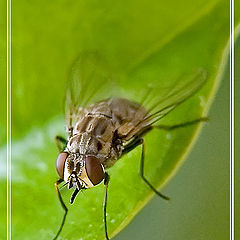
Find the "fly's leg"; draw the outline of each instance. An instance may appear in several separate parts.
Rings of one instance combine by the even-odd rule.
[[[154,188],[152,184],[148,181],[144,175],[144,160],[145,156],[144,151],[144,141],[142,137],[143,136],[147,133],[154,129],[154,128],[161,129],[169,131],[193,125],[201,122],[205,122],[209,120],[210,119],[206,117],[202,117],[194,120],[178,124],[174,125],[164,125],[150,126],[143,130],[141,134],[140,135],[135,137],[132,141],[125,146],[122,152],[122,155],[126,154],[132,150],[139,145],[142,145],[142,151],[140,167],[140,175],[141,177],[148,186],[159,196],[166,200],[170,200],[170,198],[164,195]]]
[[[145,153],[144,140],[145,139],[141,138],[142,152],[141,156],[140,169],[140,175],[141,177],[148,186],[159,196],[165,200],[170,200],[170,198],[166,196],[161,193],[148,181],[144,175],[144,167]]]
[[[105,234],[106,240],[109,240],[107,229],[107,211],[106,213],[107,207],[107,200],[108,186],[110,178],[108,174],[106,172],[105,175],[104,181],[105,189],[105,193],[103,206],[104,216],[104,220]]]
[[[66,148],[68,141],[64,138],[60,136],[56,136],[55,139],[56,144],[59,151],[60,152],[61,152]]]
[[[144,160],[145,156],[144,151],[144,139],[140,137],[141,138],[137,137],[136,138],[132,140],[129,144],[127,144],[123,150],[123,154],[125,154],[129,152],[135,148],[136,147],[140,145],[142,145],[142,150],[140,166],[140,175],[141,177],[144,181],[157,195],[166,200],[170,200],[170,198],[166,196],[161,193],[156,189],[153,186],[146,178],[144,175]],[[153,128],[149,128],[148,131],[149,131]]]
[[[125,146],[122,152],[122,156],[124,154],[126,154],[131,151],[136,147],[141,144],[142,144],[142,140],[143,142],[142,138],[137,137],[133,139],[130,143]]]
[[[154,187],[146,178],[144,175],[144,167],[145,151],[145,147],[143,138],[138,138],[140,139],[135,140],[135,143],[143,145],[142,146],[142,150],[140,168],[140,175],[144,181],[157,195],[166,200],[170,200],[170,198],[166,196],[161,193],[156,189]],[[203,117],[194,120],[179,124],[169,126],[167,125],[159,125],[150,127],[144,132],[148,132],[154,128],[156,128],[166,130],[172,130],[180,128],[185,127],[196,124],[200,122],[208,121],[209,120],[207,117]],[[127,147],[132,149],[137,146],[135,145],[136,146],[131,146],[131,145]]]
[[[204,122],[208,121],[210,119],[207,117],[204,117],[200,118],[190,121],[174,125],[157,125],[152,127],[154,128],[161,129],[169,131],[174,130],[176,129],[185,127],[197,124],[197,123]]]
[[[65,204],[62,198],[61,194],[59,190],[59,187],[58,187],[61,182],[63,182],[63,179],[58,179],[60,180],[56,181],[55,186],[58,198],[64,211],[64,215],[60,226],[58,231],[56,235],[53,239],[54,240],[56,240],[61,232],[64,225],[68,210],[68,209]]]

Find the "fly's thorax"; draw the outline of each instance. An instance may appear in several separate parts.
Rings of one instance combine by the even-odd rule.
[[[94,138],[101,139],[104,143],[111,142],[114,132],[116,129],[114,122],[112,121],[112,117],[106,114],[110,114],[106,111],[101,113],[99,112],[94,112],[92,108],[92,112],[86,112],[84,117],[81,117],[74,127],[73,134],[85,136],[85,139],[80,140],[83,142],[87,142],[87,138]]]
[[[97,125],[94,125],[99,127],[97,128],[92,128],[92,131],[88,131],[80,133],[76,133],[69,140],[67,146],[68,151],[77,153],[78,152],[83,155],[93,155],[99,158],[104,165],[105,166],[111,166],[114,164],[106,164],[106,161],[112,160],[116,161],[115,159],[119,157],[121,154],[121,142],[119,143],[115,140],[117,140],[115,135],[116,131],[110,123],[109,126],[105,131],[100,131],[103,121],[98,121]],[[103,133],[102,135],[99,133]]]
[[[77,153],[69,153],[66,151],[59,154],[59,157],[57,159],[57,170],[60,178],[64,179],[67,184],[69,189],[71,188],[82,189],[90,188],[98,184],[103,180],[105,175],[104,168],[100,160],[97,156],[91,155],[84,155]]]

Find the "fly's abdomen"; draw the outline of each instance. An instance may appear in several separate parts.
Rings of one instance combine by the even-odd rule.
[[[140,132],[144,127],[145,123],[144,119],[148,114],[148,113],[141,105],[126,99],[117,98],[115,99],[110,99],[109,101],[109,105],[112,111],[112,116],[115,123],[118,134],[123,140],[128,140],[132,137]]]

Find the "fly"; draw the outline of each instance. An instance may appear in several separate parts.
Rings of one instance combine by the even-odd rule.
[[[195,124],[208,119],[204,117],[180,124],[171,126],[159,125],[158,121],[174,109],[180,104],[195,94],[205,82],[206,78],[204,70],[200,70],[192,76],[188,82],[178,84],[163,96],[159,97],[149,108],[145,107],[148,96],[140,103],[124,98],[118,97],[113,97],[90,104],[89,103],[97,94],[97,90],[100,86],[93,87],[95,78],[100,85],[104,84],[106,77],[105,73],[99,63],[99,56],[95,53],[83,53],[73,67],[70,79],[67,86],[65,115],[66,119],[66,127],[68,136],[67,140],[58,136],[56,138],[57,144],[60,150],[56,163],[56,167],[59,179],[55,184],[56,189],[59,200],[65,212],[59,229],[54,239],[57,239],[64,225],[68,210],[62,198],[59,188],[60,183],[65,182],[69,189],[75,189],[69,202],[72,204],[80,190],[91,188],[103,182],[105,186],[105,194],[103,208],[105,235],[106,239],[109,240],[107,228],[107,195],[110,178],[107,172],[108,168],[112,167],[121,157],[140,145],[142,146],[142,152],[140,164],[140,175],[143,180],[157,195],[166,200],[170,199],[157,190],[148,180],[144,174],[144,136],[149,132],[155,129],[171,130]]]

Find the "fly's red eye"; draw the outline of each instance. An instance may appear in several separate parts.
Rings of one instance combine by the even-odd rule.
[[[63,179],[64,177],[64,170],[65,162],[69,154],[67,152],[63,152],[59,154],[56,161],[56,169],[60,178]]]
[[[91,182],[95,185],[99,184],[104,178],[104,171],[101,164],[99,159],[97,157],[93,156],[87,156],[86,159],[86,171],[89,178]]]

